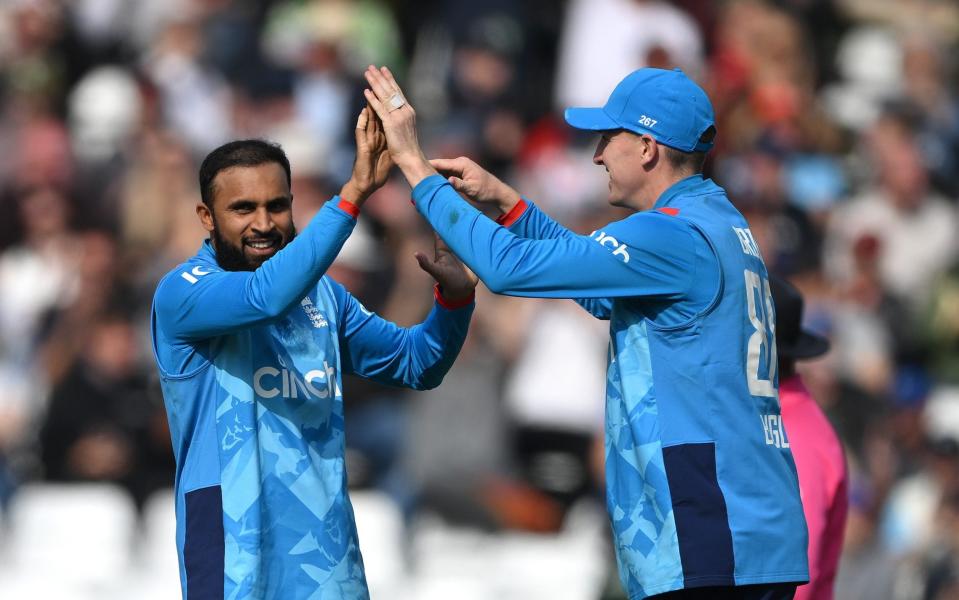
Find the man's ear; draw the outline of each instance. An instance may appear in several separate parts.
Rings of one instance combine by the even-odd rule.
[[[202,225],[208,232],[212,232],[214,229],[214,221],[212,211],[206,204],[201,202],[196,205],[196,212],[200,220]]]
[[[658,142],[651,136],[647,135],[642,135],[640,138],[642,164],[645,166],[652,166],[656,163],[660,150]]]

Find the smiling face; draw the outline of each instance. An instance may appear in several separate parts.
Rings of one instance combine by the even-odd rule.
[[[605,167],[609,176],[609,204],[640,210],[649,208],[645,193],[650,178],[647,170],[654,164],[657,153],[656,142],[650,136],[637,134],[623,130],[602,132],[593,159],[594,163]]]
[[[278,163],[269,162],[251,166],[236,166],[220,171],[213,180],[211,208],[201,202],[196,209],[203,225],[210,233],[220,266],[228,270],[254,270],[275,254],[295,237],[295,228],[292,215],[292,196],[284,169]]]

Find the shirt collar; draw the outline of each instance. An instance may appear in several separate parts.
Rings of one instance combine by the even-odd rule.
[[[196,256],[199,259],[204,262],[212,263],[214,265],[219,266],[216,257],[216,253],[209,238],[203,240],[200,248]]]
[[[672,200],[681,195],[703,185],[706,180],[700,172],[680,180],[676,182],[664,191],[654,204],[653,208],[655,209],[668,206]]]

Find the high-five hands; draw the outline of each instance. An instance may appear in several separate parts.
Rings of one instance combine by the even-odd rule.
[[[420,147],[417,136],[415,112],[387,66],[378,68],[371,66],[363,73],[370,88],[363,91],[367,102],[382,122],[390,155],[395,164],[400,168],[410,185],[414,187],[424,178],[436,173],[435,169],[430,165]]]
[[[434,252],[432,258],[421,252],[416,252],[414,256],[422,269],[433,277],[440,286],[444,298],[453,302],[465,299],[472,294],[478,282],[477,276],[460,261],[450,250],[438,235],[434,234]]]
[[[371,89],[363,90],[368,103],[382,121],[390,155],[403,172],[411,187],[415,187],[422,179],[439,171],[446,177],[456,190],[477,203],[493,203],[504,213],[509,212],[520,200],[520,194],[469,159],[464,158],[427,160],[418,142],[415,111],[406,98],[389,69],[385,67],[377,67],[370,65],[364,75]]]
[[[367,106],[359,113],[355,129],[356,155],[350,180],[343,187],[340,194],[341,198],[359,207],[376,190],[384,185],[393,166],[393,162],[388,151],[386,136],[382,124],[371,108]]]

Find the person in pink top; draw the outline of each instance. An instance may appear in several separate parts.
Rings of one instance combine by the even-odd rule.
[[[810,582],[797,588],[794,600],[831,600],[842,546],[847,510],[847,472],[842,446],[834,430],[796,371],[795,361],[819,356],[828,352],[829,344],[826,339],[802,329],[803,299],[797,289],[783,279],[771,276],[770,283],[776,316],[776,341],[779,369],[779,390],[783,423],[797,468],[802,502],[809,533],[808,557]]]

